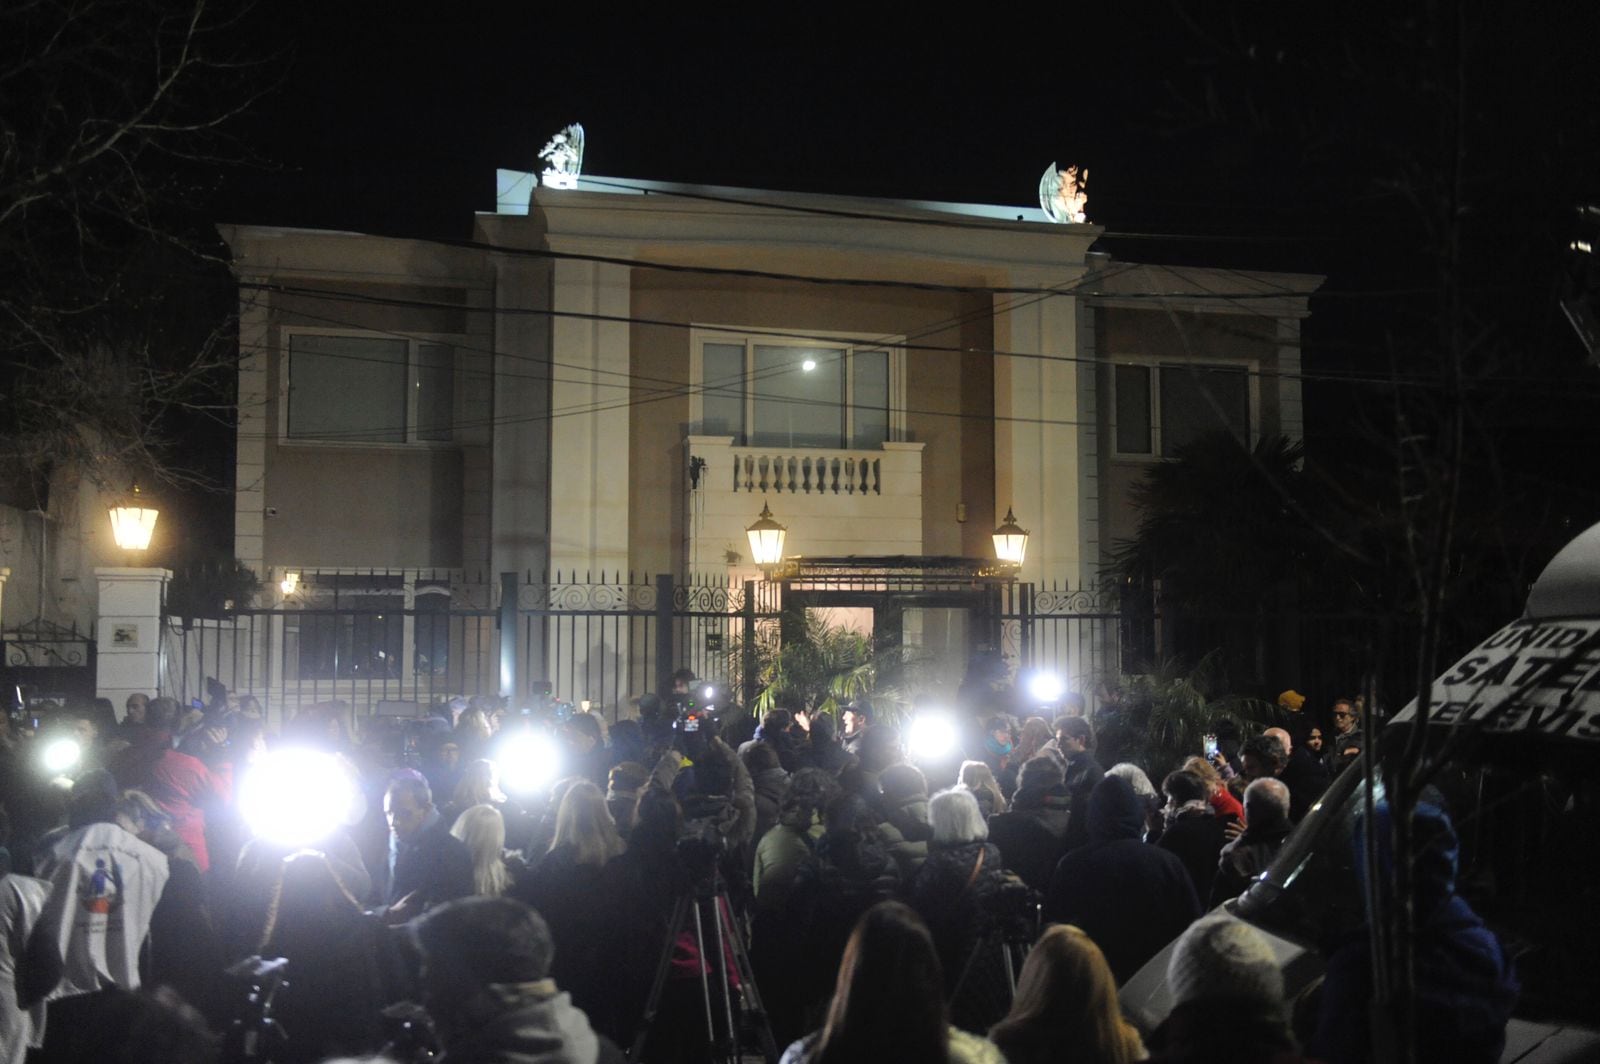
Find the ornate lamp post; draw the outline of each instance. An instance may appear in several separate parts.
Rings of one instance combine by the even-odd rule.
[[[128,497],[119,505],[110,508],[109,512],[114,540],[119,548],[129,551],[143,551],[149,548],[159,513],[159,509],[143,505],[139,487],[135,482]]]
[[[1009,506],[1004,523],[996,528],[992,536],[996,558],[1000,562],[1020,567],[1023,562],[1030,532],[1018,526],[1013,511]]]

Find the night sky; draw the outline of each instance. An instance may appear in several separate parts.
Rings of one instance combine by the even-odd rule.
[[[1374,377],[1421,367],[1416,353],[1437,337],[1438,225],[1453,187],[1463,236],[1457,267],[1474,319],[1494,350],[1481,429],[1555,506],[1558,526],[1599,519],[1600,378],[1559,311],[1558,299],[1593,287],[1596,279],[1567,243],[1581,233],[1576,205],[1600,200],[1599,4],[1530,13],[1514,3],[1435,4],[1435,17],[1378,8],[1358,21],[1345,6],[1120,4],[1115,11],[1061,6],[902,9],[892,22],[847,8],[694,19],[667,7],[606,17],[540,4],[430,6],[422,16],[371,3],[320,5],[299,18],[258,11],[259,46],[281,80],[232,130],[260,162],[229,174],[212,210],[219,220],[453,238],[470,236],[472,211],[492,209],[495,167],[536,169],[536,152],[560,126],[579,120],[587,127],[586,174],[756,188],[1034,205],[1039,175],[1051,161],[1090,167],[1088,220],[1108,228],[1101,245],[1121,259],[1307,271],[1329,277],[1306,331],[1307,367]],[[1308,449],[1336,463],[1383,399],[1370,385],[1308,384]]]

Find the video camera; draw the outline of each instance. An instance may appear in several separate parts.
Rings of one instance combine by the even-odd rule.
[[[230,1063],[278,1060],[287,1040],[284,1031],[273,1016],[274,997],[287,983],[288,960],[284,958],[266,958],[260,955],[251,955],[231,966],[224,973],[227,979],[244,988],[244,996],[240,1012],[231,1023],[224,1042],[223,1059]]]
[[[682,865],[696,884],[709,884],[713,880],[718,862],[727,850],[727,842],[717,825],[726,815],[731,805],[731,799],[723,795],[691,795],[683,801],[683,828],[676,845],[676,851]]]
[[[1006,877],[992,889],[978,892],[978,905],[981,924],[992,933],[998,933],[1004,940],[1033,944],[1040,932],[1042,895],[1018,878]]]

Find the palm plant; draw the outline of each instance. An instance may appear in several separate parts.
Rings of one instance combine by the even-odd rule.
[[[1185,673],[1177,661],[1165,660],[1146,673],[1129,676],[1123,680],[1120,699],[1097,714],[1097,755],[1104,765],[1127,760],[1144,768],[1158,784],[1160,777],[1178,766],[1187,756],[1202,753],[1202,737],[1228,721],[1245,731],[1258,730],[1271,721],[1271,707],[1259,699],[1216,694],[1220,669],[1220,652],[1214,651],[1204,656],[1193,669]]]
[[[776,626],[758,631],[754,644],[747,649],[753,654],[760,692],[748,709],[758,717],[781,704],[806,707],[809,711],[837,716],[843,706],[854,699],[870,698],[878,721],[895,723],[910,710],[913,690],[920,690],[922,656],[896,646],[874,645],[870,638],[847,626],[832,624],[820,615],[808,614],[799,637],[781,641]],[[731,675],[740,674],[747,648],[738,640],[728,649],[728,670]]]

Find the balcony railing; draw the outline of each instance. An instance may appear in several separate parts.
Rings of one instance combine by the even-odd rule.
[[[879,495],[883,493],[881,455],[846,452],[820,452],[792,453],[735,450],[732,455],[732,491],[737,492],[767,494],[788,494]]]
[[[690,570],[700,572],[723,566],[724,559],[742,554],[747,540],[745,530],[769,496],[773,513],[789,530],[786,550],[791,554],[864,555],[918,554],[922,552],[923,443],[890,441],[877,448],[840,449],[737,446],[731,437],[691,436],[686,439],[694,517],[686,531]]]

